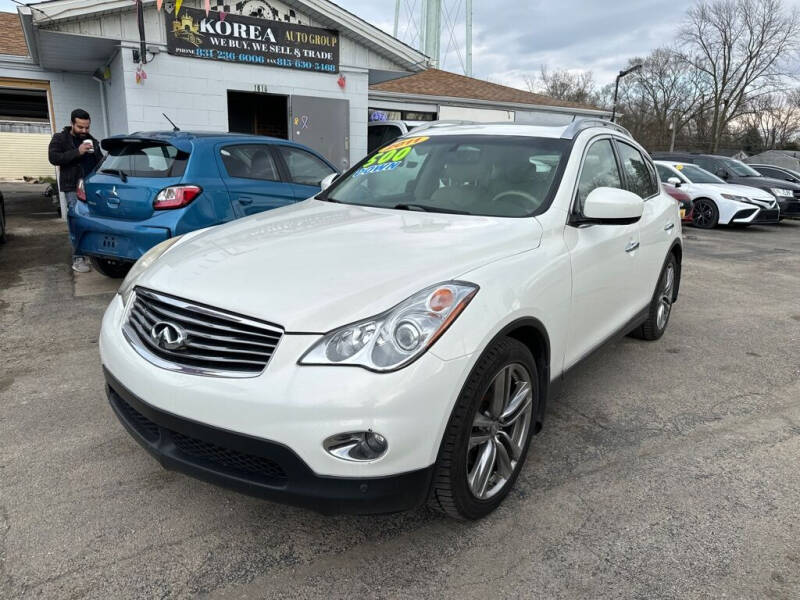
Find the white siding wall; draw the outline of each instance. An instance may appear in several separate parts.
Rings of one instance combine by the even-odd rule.
[[[228,131],[227,90],[254,91],[254,85],[266,85],[269,93],[289,95],[293,94],[348,99],[350,104],[351,162],[366,154],[367,93],[368,75],[366,71],[342,71],[347,81],[344,92],[337,84],[338,76],[267,67],[233,64],[217,61],[178,57],[162,53],[144,67],[148,77],[142,85],[135,82],[136,64],[132,61],[130,48],[121,51],[127,107],[127,123],[129,131],[163,129],[170,127],[161,113],[165,112],[180,128],[188,130]]]
[[[125,80],[126,74],[123,69],[123,52],[118,52],[110,64],[111,79],[106,84],[106,95],[107,111],[109,123],[109,135],[124,134],[130,132],[128,125],[127,105],[125,91]]]

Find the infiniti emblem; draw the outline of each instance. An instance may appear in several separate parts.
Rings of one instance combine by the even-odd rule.
[[[152,326],[150,333],[152,340],[160,347],[167,350],[176,350],[184,347],[186,342],[186,332],[181,326],[171,322],[159,321]]]

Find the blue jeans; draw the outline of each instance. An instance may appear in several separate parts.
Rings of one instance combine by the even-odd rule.
[[[76,192],[72,191],[73,192],[65,192],[65,196],[67,204],[67,221],[71,244],[73,248],[73,261],[77,258],[82,258],[82,255],[76,253],[77,238],[73,229],[73,219],[75,211],[75,207],[78,201]]]

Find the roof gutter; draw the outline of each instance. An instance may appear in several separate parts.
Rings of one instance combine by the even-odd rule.
[[[574,115],[575,114],[600,117],[610,117],[611,111],[573,107],[567,107],[521,103],[492,101],[488,100],[419,94],[411,94],[399,92],[393,92],[378,90],[369,90],[368,95],[369,99],[399,101],[403,100],[422,103],[430,103],[470,107],[494,108],[504,110],[533,110]]]
[[[32,12],[28,6],[19,6],[17,8],[23,31],[23,34],[25,39],[29,54],[34,63],[39,64],[38,50],[38,46],[35,35],[33,23]]]

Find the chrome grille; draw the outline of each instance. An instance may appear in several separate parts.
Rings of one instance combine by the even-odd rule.
[[[142,288],[136,288],[123,332],[136,351],[151,363],[166,369],[200,375],[231,377],[253,377],[261,373],[268,363],[283,333],[281,327]],[[168,325],[174,331],[180,331],[180,338],[176,347],[171,347],[154,333],[157,324],[161,327]]]

